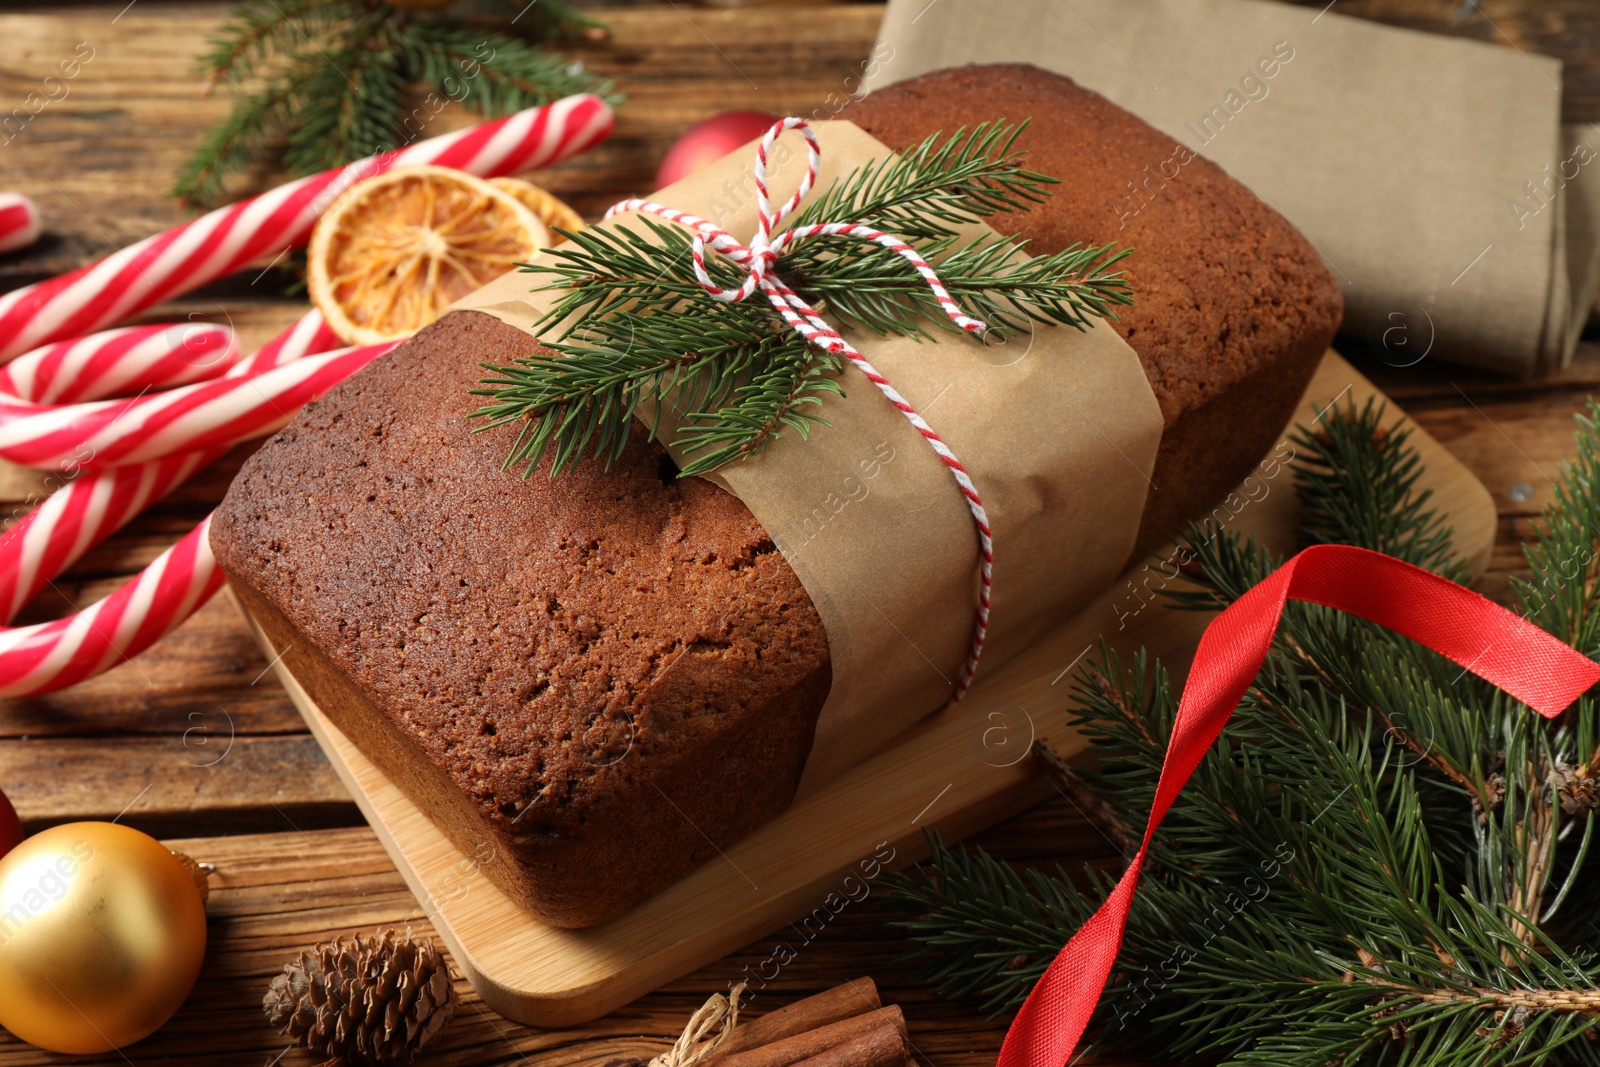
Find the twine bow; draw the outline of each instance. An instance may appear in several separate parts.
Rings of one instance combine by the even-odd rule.
[[[732,1033],[737,1024],[740,998],[746,990],[746,983],[741,982],[734,986],[726,996],[720,993],[712,995],[691,1017],[675,1044],[669,1049],[651,1059],[646,1067],[695,1067],[710,1057]]]
[[[821,160],[820,144],[807,119],[790,116],[774,124],[759,143],[753,168],[758,208],[757,229],[748,247],[713,222],[643,198],[628,199],[607,210],[606,219],[625,212],[640,212],[686,226],[694,231],[692,250],[695,278],[712,298],[726,302],[740,302],[759,290],[794,331],[828,353],[848,358],[907,419],[949,469],[973,517],[980,546],[980,593],[969,653],[946,707],[956,704],[966,695],[975,674],[987,634],[992,588],[992,535],[982,500],[960,459],[918,412],[864,356],[779,278],[774,266],[788,247],[811,236],[848,236],[874,242],[906,259],[923,279],[946,315],[962,330],[981,336],[987,329],[985,322],[966,316],[950,296],[931,265],[911,245],[893,235],[856,222],[815,223],[773,233],[796,210],[815,184]],[[808,167],[796,191],[775,214],[771,210],[767,181],[767,156],[776,139],[789,129],[801,132],[808,144]],[[728,288],[717,285],[706,270],[706,248],[746,273],[739,286]]]

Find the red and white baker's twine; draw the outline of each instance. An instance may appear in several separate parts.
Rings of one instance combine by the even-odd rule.
[[[8,621],[59,573],[152,503],[240,441],[277,430],[302,405],[393,347],[392,343],[337,351],[338,339],[314,310],[246,360],[241,360],[230,330],[199,324],[130,327],[74,338],[306,241],[316,219],[349,184],[395,166],[432,163],[491,178],[547,166],[589,148],[609,133],[613,116],[603,100],[583,94],[293,182],[139,242],[103,261],[0,297],[0,363],[0,430],[0,456],[14,463],[65,472],[70,480],[0,536],[0,624]],[[28,695],[73,685],[133,656],[176,627],[220,588],[223,580],[209,548],[210,517],[113,594],[67,618],[26,627],[0,627],[0,696]]]
[[[820,164],[820,143],[807,120],[791,116],[773,124],[760,143],[753,168],[758,206],[757,230],[747,247],[715,223],[649,200],[632,198],[611,207],[605,218],[632,211],[653,215],[695,230],[692,251],[696,279],[712,298],[730,303],[743,300],[759,289],[794,330],[825,351],[849,358],[918,431],[950,471],[971,512],[978,535],[980,551],[980,591],[970,648],[947,706],[957,703],[965,696],[976,673],[988,630],[992,587],[992,537],[986,510],[973,482],[956,454],[883,374],[778,277],[773,265],[789,246],[807,238],[830,235],[849,236],[875,242],[905,258],[919,273],[948,317],[966,332],[982,335],[986,324],[965,315],[951,298],[933,269],[914,248],[895,236],[861,224],[848,222],[811,224],[772,234],[799,205],[814,186]],[[767,183],[767,156],[777,138],[790,129],[802,133],[808,144],[808,167],[795,193],[774,215],[771,211]],[[746,272],[741,285],[730,289],[716,285],[705,268],[706,246]]]

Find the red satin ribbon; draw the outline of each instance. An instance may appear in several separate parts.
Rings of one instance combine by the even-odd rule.
[[[1384,554],[1347,546],[1315,546],[1301,552],[1217,616],[1203,633],[1180,703],[1141,848],[1108,898],[1062,949],[1032,991],[1010,1027],[997,1067],[1062,1067],[1072,1055],[1096,1007],[1118,954],[1141,868],[1155,830],[1222,729],[1263,664],[1287,600],[1294,599],[1332,607],[1378,623],[1435,650],[1550,718],[1557,715],[1600,679],[1600,666],[1523,618],[1450,581]]]

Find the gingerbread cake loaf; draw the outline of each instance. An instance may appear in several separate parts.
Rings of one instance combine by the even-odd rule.
[[[530,336],[489,314],[455,310],[306,409],[246,463],[212,522],[211,545],[233,588],[325,713],[503,889],[551,924],[578,927],[611,919],[782,811],[794,797],[832,677],[828,639],[816,606],[774,541],[740,500],[708,480],[680,479],[670,456],[639,427],[617,464],[583,463],[556,478],[502,470],[507,438],[471,430],[481,363],[504,364],[529,353]],[[977,120],[1032,118],[1019,143],[1030,168],[1061,179],[1054,196],[1029,210],[993,218],[996,231],[1028,237],[1036,254],[1080,242],[1134,247],[1126,266],[1136,297],[1111,325],[1138,355],[1165,424],[1137,544],[1147,548],[1224,497],[1266,452],[1292,413],[1341,319],[1341,296],[1314,250],[1290,224],[1213,164],[1192,155],[1168,174],[1157,165],[1186,153],[1175,141],[1070,80],[1022,65],[944,70],[878,91],[841,114],[895,150]],[[1128,183],[1144,190],[1137,213],[1128,210]]]

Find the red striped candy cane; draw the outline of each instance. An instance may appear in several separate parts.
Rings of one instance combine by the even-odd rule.
[[[222,577],[211,558],[207,541],[210,518],[161,555],[139,575],[107,597],[72,616],[46,623],[0,630],[0,696],[20,696],[62,688],[95,675],[144,650],[186,618],[220,588]]]
[[[239,359],[239,351],[232,330],[219,325],[201,323],[135,326],[110,330],[73,340],[57,342],[33,350],[0,367],[0,406],[10,402],[28,402],[44,405],[70,404],[127,393],[186,384],[220,376]]]
[[[32,512],[21,516],[0,535],[0,625],[10,621],[28,601],[81,556],[226,450],[222,447],[178,454],[150,461],[82,473],[77,472]],[[332,348],[340,343],[316,311],[311,311],[242,364],[236,364],[227,373],[266,369]],[[0,370],[0,379],[24,361],[25,357]]]
[[[40,345],[92,331],[211,281],[263,257],[277,255],[306,241],[317,218],[343,190],[361,179],[400,165],[436,164],[491,178],[551,165],[592,146],[609,133],[614,117],[602,99],[585,93],[297,180],[258,196],[216,210],[183,225],[145,239],[101,261],[0,297],[0,362]]]
[[[35,243],[40,235],[41,226],[36,206],[30,198],[19,193],[3,192],[0,196],[0,254],[28,247]]]
[[[340,343],[318,313],[312,311],[250,358],[239,361],[229,333],[204,325],[138,327],[66,341],[306,240],[317,217],[349,184],[397,165],[435,163],[489,178],[548,165],[590,147],[611,130],[612,112],[598,97],[577,96],[295,182],[140,242],[105,261],[0,297],[0,361],[14,360],[0,371],[0,454],[15,462],[67,471],[77,476],[0,536],[0,610],[8,623],[26,602],[80,556],[241,439],[272,432],[301,406],[395,345],[331,351]],[[208,543],[209,518],[113,594],[64,619],[23,627],[0,627],[0,696],[49,692],[82,681],[142,651],[184,621],[223,583]],[[159,388],[164,392],[115,401],[112,394]]]
[[[392,344],[347,349],[301,358],[255,373],[224,377],[127,399],[111,399],[61,406],[40,405],[0,396],[0,458],[35,469],[101,468],[145,461],[179,453],[226,446],[273,432],[285,423],[303,403],[359,370]]]
[[[130,581],[104,599],[67,618],[31,626],[0,628],[0,697],[33,694],[73,685],[139,653],[185,620],[219,588],[223,580],[209,549],[209,518]],[[7,623],[23,605],[67,567],[148,506],[227,451],[225,442],[198,450],[178,452],[147,461],[89,471],[70,482],[0,536],[0,608]],[[225,380],[246,391],[257,381],[300,364],[344,356],[346,375],[393,347],[394,343],[315,356],[312,348],[338,342],[314,311],[235,370],[242,371]],[[279,400],[296,399],[294,394],[279,391]]]

